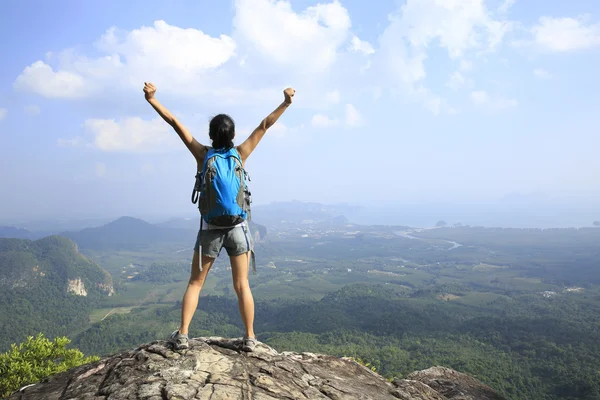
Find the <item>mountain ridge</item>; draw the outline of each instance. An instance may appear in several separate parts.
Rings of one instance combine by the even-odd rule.
[[[2,274],[0,281],[0,286],[15,288],[33,288],[45,278],[66,286],[68,292],[68,282],[76,280],[88,284],[88,290],[109,295],[113,294],[113,285],[111,276],[107,271],[80,253],[77,244],[68,238],[57,235],[51,235],[37,240],[8,238],[0,238],[0,270]]]
[[[165,341],[156,341],[142,345],[133,350],[117,354],[54,376],[47,380],[21,389],[7,399],[11,400],[119,398],[154,400],[190,400],[247,399],[266,400],[289,399],[354,399],[457,400],[461,399],[504,400],[499,394],[470,376],[444,367],[434,367],[408,375],[405,379],[397,378],[390,382],[368,368],[351,359],[311,353],[279,352],[261,342],[253,353],[240,352],[240,340],[218,337],[203,337],[190,340],[190,349],[176,352]]]
[[[139,218],[127,216],[122,216],[101,226],[87,228],[77,231],[69,231],[59,234],[75,241],[83,250],[113,250],[139,248],[144,248],[158,244],[173,244],[180,245],[188,243],[191,249],[194,243],[196,234],[200,226],[199,217],[192,219],[179,218],[160,223],[151,223]],[[267,234],[267,227],[250,221],[250,229],[253,233],[255,240],[259,241],[265,238]]]
[[[145,221],[141,219],[127,216],[123,216],[106,224],[96,227],[85,228],[78,231],[69,231],[61,233],[61,236],[67,237],[75,242],[83,249],[117,249],[151,245],[155,243],[171,243],[192,242],[193,246],[193,238],[190,239],[189,230],[185,229],[162,227]]]

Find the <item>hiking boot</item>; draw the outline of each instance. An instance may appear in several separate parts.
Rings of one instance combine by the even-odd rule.
[[[169,342],[173,344],[175,350],[186,349],[189,347],[189,339],[187,334],[180,334],[178,330],[176,330],[171,334],[169,338]]]
[[[242,345],[241,349],[244,351],[249,352],[253,352],[255,349],[258,342],[256,338],[252,338],[245,336],[244,336],[242,341]]]

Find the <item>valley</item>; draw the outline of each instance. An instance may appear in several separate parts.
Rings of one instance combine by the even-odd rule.
[[[249,276],[256,304],[255,328],[259,339],[280,350],[309,351],[362,358],[375,366],[385,377],[405,376],[413,371],[440,364],[472,375],[510,398],[597,398],[600,382],[595,366],[600,362],[600,290],[598,268],[600,257],[600,228],[535,230],[464,227],[421,229],[398,226],[363,226],[329,215],[313,216],[260,228],[256,249],[258,274]],[[88,229],[79,250],[90,261],[110,272],[115,294],[84,298],[72,294],[67,297],[81,302],[76,315],[86,312],[85,323],[81,318],[68,329],[52,328],[51,334],[67,334],[85,354],[107,355],[167,336],[178,327],[181,299],[187,283],[195,232],[193,223],[172,222],[174,226],[157,225],[151,231],[141,220],[119,220],[122,244],[114,237],[113,225]],[[240,336],[243,331],[224,250],[208,276],[191,329],[192,336]],[[19,337],[43,329],[41,322],[18,334],[3,325],[3,349]],[[130,239],[138,229],[145,229],[147,242]],[[77,241],[78,233],[68,235]]]

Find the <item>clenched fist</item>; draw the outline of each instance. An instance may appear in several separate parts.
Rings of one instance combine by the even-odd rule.
[[[156,91],[157,90],[155,86],[151,83],[144,82],[145,86],[144,85],[143,91],[145,95],[146,100],[149,100],[153,98]]]
[[[290,104],[292,103],[292,99],[295,93],[295,90],[291,88],[286,88],[284,91],[284,95],[286,104]]]

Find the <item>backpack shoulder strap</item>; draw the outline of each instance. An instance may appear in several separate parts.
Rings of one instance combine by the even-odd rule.
[[[206,145],[206,153],[205,155],[203,164],[206,165],[208,159],[212,157],[214,155],[216,151],[211,147],[207,147]]]
[[[242,163],[242,161],[241,156],[235,147],[233,147],[221,153],[223,157],[233,157],[238,160],[241,165]]]
[[[237,150],[237,148],[236,147],[232,147],[229,151],[229,152],[241,161],[241,156]]]
[[[193,188],[191,199],[192,203],[195,204],[197,203],[200,193],[202,189],[202,182],[204,175],[206,171],[206,167],[208,159],[214,154],[214,149],[208,146],[204,146],[206,152],[201,170],[196,172],[194,190]]]

